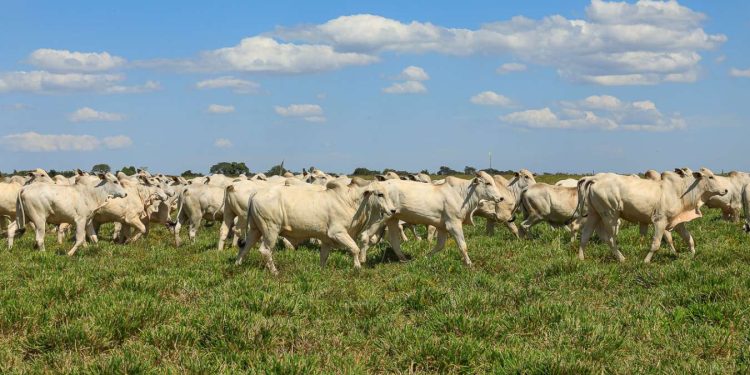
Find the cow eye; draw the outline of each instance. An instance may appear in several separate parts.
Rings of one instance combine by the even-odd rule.
[[[491,183],[488,182],[484,184],[488,185],[486,186],[491,186]]]
[[[381,198],[385,197],[384,196],[384,194],[380,193],[378,193],[377,196]]]

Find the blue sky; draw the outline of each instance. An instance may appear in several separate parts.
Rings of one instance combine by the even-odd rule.
[[[313,165],[329,171],[350,172],[356,167],[436,170],[440,165],[488,167],[488,152],[493,154],[493,167],[501,169],[527,168],[539,172],[635,171],[707,166],[715,170],[748,170],[747,152],[750,76],[750,3],[744,1],[696,2],[517,1],[409,2],[221,2],[221,6],[195,3],[133,1],[117,6],[101,2],[10,1],[0,15],[0,171],[41,167],[58,169],[87,168],[102,161],[117,169],[125,165],[146,166],[151,170],[177,174],[188,169],[204,171],[218,161],[245,161],[252,171],[263,171],[283,160],[292,170]]]

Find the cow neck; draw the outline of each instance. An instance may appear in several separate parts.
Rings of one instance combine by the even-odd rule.
[[[84,184],[74,184],[73,187],[82,194],[82,196],[90,206],[94,207],[98,207],[105,203],[108,195],[102,187],[98,187],[99,184],[92,186]]]
[[[528,189],[528,185],[524,188],[520,187],[520,177],[515,177],[509,181],[507,187],[518,203],[519,200],[520,202],[520,197],[523,192],[527,189]]]
[[[695,210],[699,209],[701,201],[701,193],[698,185],[700,181],[692,177],[680,178],[681,184],[678,184],[679,188],[678,192],[682,207],[682,211]],[[672,181],[667,179],[671,183],[675,183]]]
[[[341,188],[346,189],[345,194],[337,194],[342,202],[353,211],[352,218],[350,224],[350,230],[354,232],[359,232],[369,224],[372,216],[372,207],[368,205],[364,193],[367,187],[352,186],[342,186]]]
[[[476,186],[473,185],[471,181],[451,177],[447,177],[445,185],[447,185],[459,195],[462,199],[461,212],[462,217],[466,217],[468,213],[473,211],[478,207],[480,200],[476,191]]]

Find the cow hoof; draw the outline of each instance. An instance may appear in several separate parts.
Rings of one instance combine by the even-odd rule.
[[[746,233],[750,233],[750,224],[746,223],[745,225],[744,223],[744,230]]]

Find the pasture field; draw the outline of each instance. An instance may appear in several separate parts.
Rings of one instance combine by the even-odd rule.
[[[262,267],[258,251],[251,251],[242,267],[233,265],[236,249],[214,250],[219,224],[200,229],[197,243],[176,248],[166,228],[155,228],[149,237],[129,246],[110,243],[108,225],[100,243],[80,250],[72,259],[63,255],[70,245],[58,246],[50,233],[46,253],[32,250],[33,234],[27,233],[12,250],[0,249],[0,372],[179,373],[487,373],[746,373],[750,371],[750,241],[739,225],[718,220],[718,211],[706,211],[706,216],[688,225],[697,242],[697,255],[688,254],[679,236],[674,236],[679,255],[670,254],[665,244],[649,266],[642,263],[649,241],[640,242],[636,225],[625,225],[619,238],[627,262],[618,264],[605,245],[595,241],[587,249],[587,259],[580,262],[566,232],[542,224],[534,228],[532,241],[514,240],[505,228],[499,228],[493,238],[485,235],[481,218],[474,227],[465,227],[473,269],[464,267],[452,239],[442,253],[427,259],[427,242],[404,242],[404,250],[413,260],[402,265],[383,243],[370,251],[362,271],[353,270],[351,256],[343,251],[332,252],[327,269],[319,268],[317,248],[310,246],[291,251],[280,249],[274,254],[280,275],[274,278]]]

